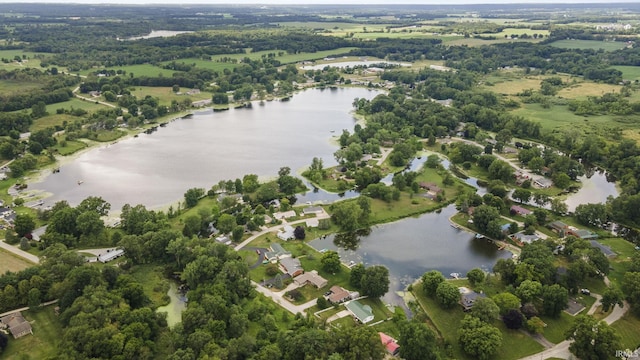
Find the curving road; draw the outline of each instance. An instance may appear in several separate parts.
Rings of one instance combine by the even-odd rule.
[[[571,342],[572,341],[566,340],[557,344],[551,348],[530,356],[519,359],[522,360],[537,360],[553,358],[569,359],[573,357],[569,349]],[[625,301],[623,307],[615,306],[611,313],[603,320],[609,325],[620,319],[629,309],[629,304]],[[592,313],[591,310],[595,311],[596,304],[600,301],[596,301],[588,313]]]

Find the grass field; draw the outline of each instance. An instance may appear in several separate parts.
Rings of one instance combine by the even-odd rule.
[[[136,76],[141,76],[156,77],[160,75],[160,74],[165,77],[172,77],[174,70],[165,69],[149,64],[142,64],[138,65],[129,65],[117,67],[110,67],[106,69],[111,70],[125,70],[128,74],[132,73]],[[88,70],[84,70],[79,73],[82,75],[88,75],[96,70],[94,69],[90,69]]]
[[[53,147],[54,150],[58,152],[58,154],[65,156],[70,155],[78,151],[87,147],[88,145],[84,142],[76,140],[71,140],[73,141],[66,141],[65,147],[61,145],[60,141],[54,146]]]
[[[589,96],[595,96],[599,97],[605,94],[610,93],[617,93],[621,90],[621,86],[608,84],[589,82],[581,82],[562,89],[556,95],[563,98],[574,99],[585,99]]]
[[[54,313],[54,305],[39,309],[23,312],[23,314],[28,321],[32,322],[33,331],[33,335],[27,335],[21,338],[17,339],[10,338],[7,347],[2,354],[2,359],[9,360],[49,359],[55,357],[57,344],[61,341],[62,327],[57,316]]]
[[[10,80],[0,80],[0,94],[7,95],[13,95],[19,93],[26,93],[32,90],[41,88],[42,84],[35,82],[18,81]]]
[[[624,275],[628,270],[631,265],[631,257],[633,253],[637,251],[632,243],[620,238],[612,238],[608,239],[599,239],[598,241],[604,245],[609,247],[619,255],[610,259],[610,265],[611,269],[608,275],[609,279],[620,287],[622,286]]]
[[[8,271],[17,272],[27,268],[34,265],[34,264],[20,257],[14,255],[4,250],[0,249],[0,274],[3,274]]]
[[[197,94],[187,95],[188,88],[181,88],[181,92],[186,94],[178,95],[172,91],[172,88],[168,87],[136,87],[130,92],[138,98],[141,99],[148,95],[154,98],[158,98],[160,103],[160,104],[169,105],[172,100],[182,101],[186,98],[190,99],[191,102],[211,98],[211,93],[205,92],[201,92]]]
[[[627,45],[622,42],[605,41],[589,40],[559,40],[548,44],[555,47],[564,48],[585,50],[589,49],[596,50],[602,49],[606,51],[613,51],[618,50],[623,48]]]
[[[164,276],[162,267],[154,265],[137,265],[129,271],[129,274],[141,284],[145,293],[151,300],[154,306],[160,306],[168,304],[168,298],[167,293],[169,289],[169,281]]]
[[[618,126],[612,116],[591,116],[587,117],[575,115],[565,106],[552,106],[546,109],[538,104],[523,104],[521,108],[517,109],[512,112],[515,115],[521,116],[527,119],[539,122],[543,128],[549,130],[569,128],[584,128],[595,130],[602,129],[602,126],[609,125],[614,125]]]
[[[621,71],[623,75],[623,79],[632,81],[639,80],[640,80],[640,66],[613,66],[613,68],[614,68]]]

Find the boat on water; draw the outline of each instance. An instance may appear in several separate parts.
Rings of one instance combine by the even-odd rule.
[[[484,235],[478,233],[475,235],[475,239],[480,239],[484,238]]]
[[[451,273],[450,276],[455,279],[459,279],[460,275],[459,273],[453,272],[455,273]]]
[[[81,180],[78,180],[77,183],[79,185],[80,185],[85,181]]]

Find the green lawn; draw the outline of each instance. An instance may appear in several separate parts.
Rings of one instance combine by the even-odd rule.
[[[173,99],[180,102],[187,98],[192,102],[199,100],[210,99],[212,95],[206,92],[201,92],[197,94],[189,95],[185,94],[190,88],[181,88],[180,90],[183,94],[179,95],[173,92],[171,87],[136,87],[130,92],[138,98],[143,98],[148,95],[154,98],[158,98],[160,104],[166,105],[170,105]]]
[[[160,67],[149,64],[141,64],[139,65],[129,65],[117,67],[110,67],[106,69],[111,70],[121,70],[126,71],[128,75],[132,73],[136,76],[158,77],[160,74],[165,77],[172,77],[175,70],[164,69]],[[88,75],[96,71],[94,68],[89,70],[84,70],[79,73],[82,75]]]
[[[547,325],[544,329],[544,333],[543,334],[546,339],[554,343],[558,343],[564,341],[566,337],[566,332],[571,326],[573,322],[574,317],[563,311],[562,311],[559,318],[553,318],[545,316],[539,316]],[[586,309],[584,311],[586,314]]]
[[[59,141],[56,145],[52,147],[59,154],[65,156],[70,155],[74,153],[87,147],[88,146],[85,142],[74,140],[70,141],[65,141],[63,142]],[[61,143],[65,145],[66,146],[62,146]]]
[[[53,358],[56,353],[56,347],[60,341],[62,328],[58,318],[54,313],[54,305],[43,308],[22,313],[28,321],[32,322],[33,331],[33,335],[28,335],[18,339],[14,339],[10,337],[7,348],[2,353],[2,358],[7,360],[42,359]]]
[[[560,48],[577,49],[584,50],[588,49],[597,50],[602,49],[606,51],[610,51],[619,50],[625,47],[627,45],[622,42],[607,41],[587,40],[560,40],[550,43],[549,45]]]
[[[604,245],[609,247],[618,254],[617,256],[609,259],[611,269],[608,276],[611,281],[621,287],[623,281],[624,275],[628,270],[631,265],[631,255],[636,251],[633,244],[623,239],[617,238],[611,238],[609,239],[599,239],[598,241]]]
[[[40,89],[42,86],[42,84],[37,82],[32,82],[16,80],[0,80],[0,94],[13,95],[20,93],[26,93],[34,89]]]
[[[621,340],[622,349],[637,349],[640,345],[640,319],[635,315],[629,312],[623,317],[619,320],[612,324],[612,326],[620,336]]]

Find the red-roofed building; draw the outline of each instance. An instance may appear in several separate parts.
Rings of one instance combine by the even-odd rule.
[[[379,333],[379,334],[381,341],[383,345],[386,349],[388,353],[395,356],[399,353],[399,349],[400,347],[397,343],[395,339],[384,333],[380,332]]]

